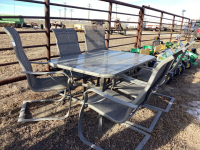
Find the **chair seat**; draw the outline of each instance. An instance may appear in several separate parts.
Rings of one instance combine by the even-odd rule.
[[[101,115],[116,122],[120,122],[120,120],[123,120],[126,114],[129,107],[123,105],[115,102],[106,98],[103,97],[97,94],[94,94],[88,98],[88,106],[99,113]],[[115,92],[115,91],[109,89],[105,91],[103,91],[107,94],[123,101],[130,102],[132,102],[133,101],[129,99],[124,96],[120,95],[120,94]]]
[[[135,76],[137,77],[135,78],[142,80],[146,82],[148,82],[152,73],[151,71],[148,71],[143,74]],[[140,70],[143,71],[143,69]],[[139,71],[138,73],[140,73]]]
[[[60,76],[56,77],[53,77],[53,79],[49,77],[47,78],[36,78],[36,80],[32,81],[35,83],[32,83],[34,90],[35,91],[39,92],[43,92],[55,90],[59,90],[66,89],[67,87],[68,78],[65,76]]]
[[[119,91],[132,96],[134,98],[136,98],[142,91],[145,87],[145,86],[132,83],[131,83],[127,81],[123,81],[119,83],[117,83],[117,84],[114,88],[118,90]]]

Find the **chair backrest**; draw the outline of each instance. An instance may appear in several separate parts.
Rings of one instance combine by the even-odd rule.
[[[31,71],[31,72],[33,71],[32,68],[31,64],[24,51],[22,45],[21,39],[17,31],[12,27],[3,27],[3,30],[8,34],[11,39],[13,45],[14,51],[19,62],[24,72],[25,71]],[[34,75],[26,74],[28,83],[30,88],[33,90],[34,90],[34,89],[32,85],[35,83],[36,83],[36,77]]]
[[[175,72],[174,71],[178,66],[182,60],[183,59],[180,59],[176,62],[177,57],[182,54],[183,56],[185,53],[186,52],[182,53],[184,52],[180,49],[179,51],[174,54],[173,55],[174,59],[173,63],[174,65],[173,66],[170,70],[171,72]],[[174,63],[175,63],[176,64],[174,64]]]
[[[146,102],[148,99],[152,91],[163,79],[171,66],[173,62],[174,58],[175,57],[171,56],[167,58],[157,65],[155,69],[154,69],[148,82],[146,87],[144,89],[132,103],[138,105],[139,105]]]
[[[99,25],[86,25],[84,26],[85,34],[85,39],[86,51],[91,52],[89,51],[105,50],[107,49],[105,45],[105,31],[103,27]]]
[[[59,51],[60,57],[64,57],[75,54],[81,54],[81,51],[79,46],[77,34],[74,28],[67,28],[63,29],[52,29],[55,35],[56,39],[57,47]]]

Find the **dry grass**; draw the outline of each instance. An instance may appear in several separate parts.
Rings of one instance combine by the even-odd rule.
[[[27,123],[17,123],[18,116],[23,101],[27,100],[48,99],[56,99],[61,98],[53,92],[36,93],[30,90],[25,80],[7,85],[1,86],[0,93],[0,149],[91,149],[82,143],[78,136],[78,115],[81,107],[78,103],[73,103],[72,112],[71,116],[67,119],[58,121],[46,121]],[[189,103],[199,101],[200,81],[200,67],[198,66],[185,71],[181,76],[177,76],[171,83],[162,87],[158,92],[175,97],[175,101],[171,108],[169,113],[162,113],[162,114],[151,135],[151,137],[144,147],[145,150],[162,149],[190,149],[195,150],[199,149],[200,143],[200,120],[187,113],[188,109],[197,108]],[[103,121],[103,132],[98,134],[98,114],[89,109],[86,109],[83,122],[84,126],[83,128],[84,134],[88,140],[106,149],[134,149],[143,137],[143,135],[112,122],[104,118]],[[26,117],[54,116],[53,109],[56,104],[48,103],[43,104],[30,104],[26,113]],[[156,112],[153,111],[146,108],[142,108],[130,119],[133,121],[146,127],[148,127]],[[24,46],[33,44],[37,45],[45,43],[44,33],[38,33],[34,34],[20,34]],[[0,67],[0,80],[3,79],[16,76],[20,74],[21,70],[20,66],[18,64],[2,67]],[[46,56],[46,48],[35,48],[31,49],[24,49],[30,59]],[[13,50],[9,51],[0,51],[0,63],[17,61]],[[148,103],[164,108],[169,100],[167,98],[152,96]],[[0,48],[12,46],[9,37],[6,35],[0,35]],[[123,40],[114,40],[110,41],[110,46],[126,44],[127,43],[132,43],[136,40],[133,38],[128,38]],[[58,116],[66,114],[68,103],[58,108]],[[83,87],[79,87],[73,92],[75,97],[82,98]],[[111,48],[115,50],[129,50],[133,45],[128,45],[126,46]],[[46,66],[37,65],[33,65],[34,71],[43,70]],[[57,49],[55,46],[51,48],[51,55],[58,55]],[[84,36],[83,33],[77,33],[80,41],[84,40]],[[143,40],[153,39],[154,36],[143,36]],[[55,43],[55,38],[52,32],[51,35],[51,43]],[[81,51],[85,48],[84,44],[80,44]],[[123,37],[123,35],[115,35],[110,36],[113,37]],[[143,43],[143,45],[147,44],[151,45],[151,42]],[[199,44],[194,45],[199,48]],[[200,49],[198,49],[198,53],[200,53]],[[25,30],[23,29],[16,29],[19,30]],[[28,30],[34,30],[32,29],[25,29]]]

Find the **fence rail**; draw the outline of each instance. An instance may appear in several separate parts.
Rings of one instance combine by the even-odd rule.
[[[39,4],[44,5],[45,15],[46,16],[1,16],[1,18],[16,18],[39,19],[44,19],[45,21],[45,30],[39,31],[18,31],[19,34],[24,34],[31,33],[29,34],[38,33],[44,33],[46,37],[46,44],[38,45],[23,46],[23,48],[25,48],[46,47],[46,57],[44,57],[33,59],[29,59],[32,61],[45,60],[47,61],[55,57],[59,57],[58,55],[54,56],[50,55],[51,50],[51,46],[55,46],[57,44],[55,43],[50,43],[50,32],[52,32],[52,30],[50,30],[50,19],[74,20],[97,21],[102,21],[107,22],[106,36],[105,40],[107,48],[111,48],[116,47],[128,45],[134,45],[134,47],[140,47],[142,42],[147,41],[151,41],[154,39],[146,40],[142,40],[142,35],[156,35],[160,36],[161,35],[170,34],[170,38],[163,38],[166,39],[170,39],[171,42],[174,26],[180,26],[180,29],[174,29],[176,30],[180,30],[180,34],[182,31],[183,23],[187,23],[187,31],[185,36],[185,40],[189,40],[190,36],[190,33],[189,24],[191,24],[190,18],[183,17],[181,16],[164,11],[154,8],[146,6],[143,5],[142,7],[118,1],[112,0],[99,0],[109,4],[108,10],[95,9],[83,7],[61,4],[54,3],[50,3],[50,0],[44,0],[44,2],[40,1],[24,0],[16,0],[14,1],[18,1]],[[111,20],[112,13],[117,14],[126,15],[139,17],[137,22],[125,21],[119,21],[122,23],[133,23],[137,24],[137,28],[135,29],[126,29],[124,30],[128,31],[136,30],[136,35],[132,36],[128,36],[115,38],[110,38],[111,24],[111,22],[116,22]],[[50,6],[55,6],[71,8],[78,9],[94,11],[108,13],[108,18],[107,20],[99,19],[77,18],[61,17],[51,17],[50,14]],[[156,28],[159,30],[158,34],[142,34],[143,24],[144,22],[149,23],[154,23],[159,25],[159,28]],[[138,14],[133,14],[129,13],[119,12],[112,11],[112,7],[114,3],[119,5],[128,7],[139,10]],[[112,40],[122,39],[126,39],[128,38],[135,38],[135,42],[124,44],[119,45],[109,46],[109,41]],[[18,76],[2,80],[0,80],[0,85],[8,84],[14,82],[24,80],[26,79],[26,75],[20,75]],[[161,33],[162,25],[171,25],[171,33]],[[145,14],[145,9],[148,9],[156,12],[160,12],[162,16],[157,16],[153,15]],[[153,22],[144,20],[145,15],[146,16],[157,18],[160,18],[160,22]],[[10,63],[6,63],[0,64],[0,66],[6,66],[14,64],[18,64],[18,62],[8,62]],[[0,51],[11,50],[13,50],[13,47],[8,47],[4,48],[0,48]],[[165,14],[173,16],[173,19],[165,18],[163,18],[163,14]],[[167,23],[163,23],[163,19],[170,20],[173,22],[171,24]],[[175,19],[175,17],[183,18],[182,19],[182,21],[176,20]],[[181,22],[181,25],[175,25],[174,23],[175,21],[177,22]],[[45,71],[50,71],[50,69],[48,65]],[[0,32],[0,35],[7,34],[4,32]],[[120,29],[116,30],[111,30],[114,31],[124,31]],[[86,41],[79,41],[79,43],[83,43]],[[84,31],[82,30],[77,30],[77,32],[80,31]]]

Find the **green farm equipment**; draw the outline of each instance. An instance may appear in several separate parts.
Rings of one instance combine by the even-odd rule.
[[[196,48],[191,48],[193,49],[189,49],[186,53],[184,57],[183,59],[182,57],[182,61],[185,66],[186,69],[190,69],[191,67],[191,65],[196,66],[199,64],[195,61],[198,59],[198,55],[196,51]],[[181,41],[180,42],[180,38],[178,38],[178,41],[174,41],[173,44],[172,48],[177,48],[182,45],[183,45]],[[179,57],[180,59],[180,56]]]
[[[12,16],[10,15],[0,15],[0,26],[5,26],[3,27],[9,26],[20,27],[25,24],[24,19],[22,18],[1,18],[1,16]],[[14,15],[17,16],[19,15]]]
[[[14,16],[12,15],[2,15],[0,14],[0,26],[4,27],[8,27],[12,26],[17,28],[28,27],[28,28],[36,26],[38,27],[39,26],[38,24],[33,22],[29,23],[30,24],[25,23],[23,18],[9,18],[9,16]],[[1,16],[8,16],[8,18],[2,18]],[[43,24],[42,25],[41,23],[40,28],[43,29]],[[21,16],[19,15],[14,15],[17,16]]]

